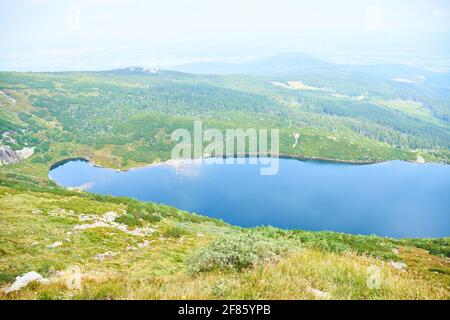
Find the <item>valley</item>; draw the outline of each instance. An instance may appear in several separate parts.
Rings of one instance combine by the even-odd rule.
[[[292,159],[331,161],[335,165],[376,163],[380,166],[418,167],[418,171],[437,166],[443,170],[438,176],[444,180],[450,161],[450,118],[449,97],[450,79],[448,75],[399,65],[356,66],[331,64],[300,54],[276,56],[245,64],[190,64],[167,70],[152,70],[136,67],[90,72],[0,72],[0,288],[9,289],[19,276],[35,271],[46,281],[36,281],[17,291],[0,290],[0,299],[448,299],[450,295],[450,239],[445,229],[435,237],[380,237],[367,232],[363,235],[330,231],[321,228],[257,227],[265,223],[237,226],[208,215],[211,207],[200,215],[162,204],[133,199],[130,194],[91,193],[92,181],[83,181],[73,189],[62,187],[49,178],[49,171],[68,159],[87,159],[96,165],[122,172],[129,169],[159,164],[169,160],[174,144],[170,133],[181,128],[193,134],[195,121],[202,121],[204,130],[215,127],[224,133],[228,128],[280,129],[279,155]],[[82,285],[74,290],[65,285],[71,270],[81,270]],[[367,283],[368,269],[382,273],[381,285],[372,289]],[[280,205],[273,210],[291,214],[290,209]],[[446,192],[445,182],[430,191]],[[448,227],[448,216],[438,223]],[[411,183],[405,189],[419,190]]]

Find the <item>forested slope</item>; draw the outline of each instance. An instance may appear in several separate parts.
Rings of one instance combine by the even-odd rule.
[[[168,158],[174,145],[170,140],[170,133],[177,128],[193,129],[193,120],[203,120],[205,127],[223,128],[279,128],[281,132],[280,152],[294,156],[354,161],[379,161],[395,159],[415,160],[418,154],[430,161],[449,161],[450,134],[448,116],[448,98],[432,85],[423,85],[423,91],[418,91],[420,86],[394,82],[380,83],[369,77],[354,78],[332,82],[338,75],[325,80],[311,74],[307,79],[290,76],[225,75],[221,76],[196,75],[164,71],[150,72],[138,67],[104,72],[64,73],[0,73],[1,107],[0,113],[2,144],[18,149],[27,146],[37,147],[30,162],[49,164],[66,157],[81,156],[86,153],[96,160],[109,159],[108,165],[126,167]],[[293,133],[301,133],[300,143],[293,147]]]

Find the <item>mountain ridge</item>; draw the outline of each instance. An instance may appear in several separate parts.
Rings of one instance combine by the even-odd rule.
[[[437,73],[419,68],[401,64],[391,63],[359,65],[357,64],[339,64],[318,59],[303,53],[285,53],[281,54],[259,58],[246,62],[235,63],[220,61],[208,61],[183,64],[164,69],[171,71],[177,71],[198,74],[219,74],[223,75],[230,74],[277,75],[292,75],[313,72],[337,71],[342,72],[362,72],[367,73],[374,72],[378,73],[382,72],[387,73],[399,72],[409,75],[418,74],[429,75]]]

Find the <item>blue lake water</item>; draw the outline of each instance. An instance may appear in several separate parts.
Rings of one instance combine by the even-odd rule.
[[[270,225],[287,229],[326,230],[357,234],[373,234],[392,237],[437,237],[450,236],[450,166],[435,164],[417,164],[397,161],[370,165],[352,165],[321,162],[280,159],[279,172],[272,176],[260,176],[260,165],[219,165],[194,164],[178,166],[163,165],[134,169],[124,172],[117,172],[111,169],[96,167],[85,161],[70,161],[50,171],[50,177],[61,185],[69,187],[84,185],[88,187],[87,192],[130,197],[171,205],[178,208],[221,219],[232,224],[247,227]]]

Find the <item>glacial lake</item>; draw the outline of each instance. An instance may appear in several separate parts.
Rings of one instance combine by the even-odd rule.
[[[278,174],[271,176],[260,176],[260,165],[250,164],[216,165],[198,164],[170,165],[166,164],[134,169],[123,172],[94,166],[88,162],[79,160],[70,161],[51,170],[49,176],[60,185],[68,187],[84,186],[87,191],[94,193],[129,197],[171,205],[181,209],[220,219],[232,224],[245,227],[270,225],[282,228],[320,231],[325,230],[356,234],[373,234],[392,237],[439,237],[450,236],[450,166],[437,164],[419,164],[396,161],[369,165],[354,165],[323,162],[280,159]]]

